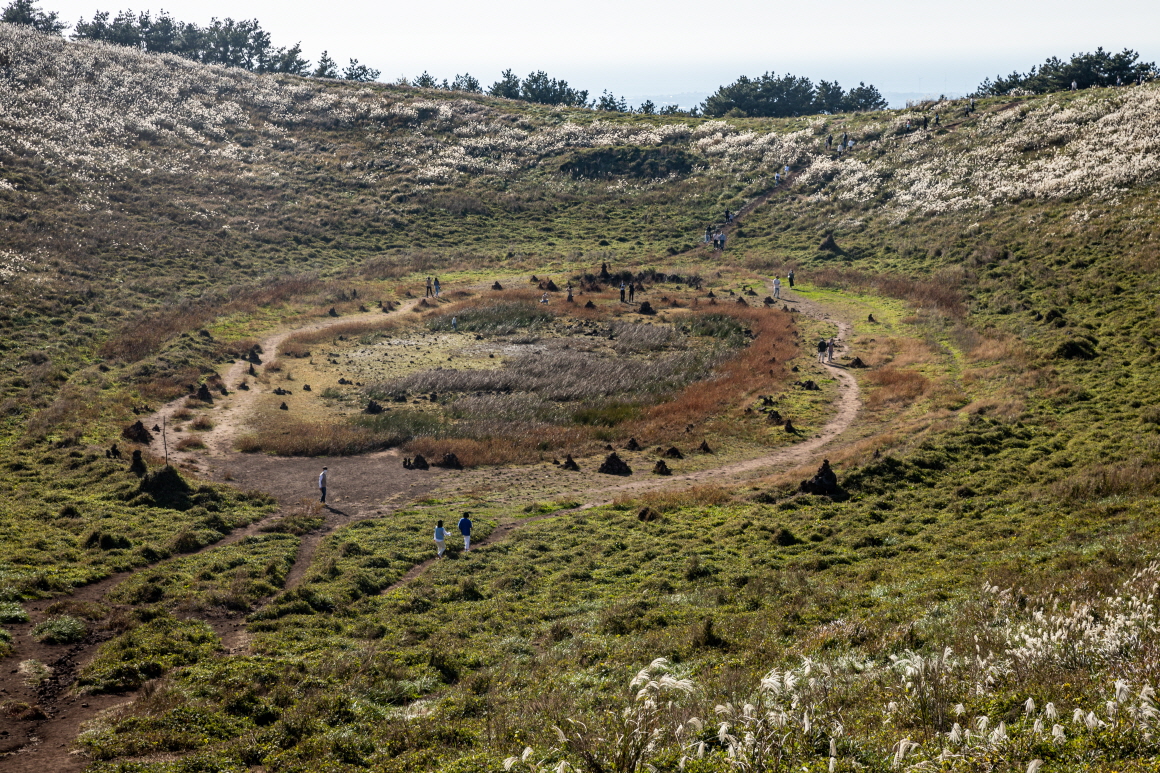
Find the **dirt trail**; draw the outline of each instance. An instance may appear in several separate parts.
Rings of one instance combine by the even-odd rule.
[[[206,447],[206,451],[174,451],[178,438],[167,432],[168,438],[157,437],[152,446],[153,453],[160,453],[167,439],[170,448],[169,455],[171,464],[183,463],[195,465],[208,456],[223,456],[233,452],[233,444],[255,402],[264,391],[253,386],[250,390],[238,390],[238,385],[249,378],[250,362],[237,359],[221,378],[230,394],[227,398],[217,397],[219,401],[226,401],[213,412],[214,428],[199,434]],[[401,315],[415,307],[421,299],[405,301],[387,315],[382,312],[369,312],[337,317],[328,317],[298,328],[281,330],[268,336],[260,342],[261,351],[266,354],[265,364],[257,367],[263,369],[275,358],[279,346],[291,335],[319,331],[335,326]],[[173,423],[172,417],[185,406],[188,396],[183,396],[166,404],[143,420],[146,428],[163,427]]]

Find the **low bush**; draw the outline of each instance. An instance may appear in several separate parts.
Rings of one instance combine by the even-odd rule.
[[[5,601],[0,603],[0,623],[21,623],[28,622],[29,618],[27,611],[18,603]]]
[[[44,620],[33,627],[32,636],[38,641],[48,644],[67,644],[81,641],[87,635],[87,627],[83,621],[70,615],[61,615]]]

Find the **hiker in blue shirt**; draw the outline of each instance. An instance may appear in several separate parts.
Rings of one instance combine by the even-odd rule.
[[[470,550],[471,533],[473,524],[469,517],[469,512],[464,512],[462,517],[458,523],[458,527],[464,539],[464,550],[465,552]]]
[[[442,558],[446,549],[445,543],[446,533],[442,520],[438,520],[437,525],[434,531],[434,541],[436,546],[438,559]]]

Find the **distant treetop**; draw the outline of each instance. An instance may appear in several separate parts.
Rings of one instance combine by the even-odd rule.
[[[852,112],[885,109],[888,103],[873,85],[868,86],[863,83],[847,92],[836,82],[821,81],[815,86],[809,78],[787,74],[783,76],[767,73],[757,78],[741,77],[732,84],[721,87],[703,103],[702,110],[706,116],[755,117],[786,117],[822,113]]]
[[[975,96],[998,96],[1022,93],[1039,94],[1072,89],[1073,82],[1078,89],[1132,84],[1155,78],[1158,73],[1155,63],[1139,62],[1139,54],[1128,48],[1118,54],[1110,54],[1101,47],[1093,53],[1073,54],[1068,62],[1053,56],[1024,74],[1016,71],[1005,77],[998,75],[993,82],[989,77],[980,84]]]
[[[59,14],[55,12],[46,13],[40,10],[36,3],[31,0],[13,0],[0,15],[0,22],[30,26],[42,32],[57,35],[61,35],[68,24],[59,20]]]

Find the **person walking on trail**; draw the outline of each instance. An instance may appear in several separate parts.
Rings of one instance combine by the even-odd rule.
[[[439,279],[435,276],[433,284],[434,292],[434,297],[437,298],[440,296],[441,291],[441,287]]]
[[[630,282],[628,285],[628,297],[629,303],[633,303],[635,298],[635,291],[636,286],[634,282]]]
[[[705,243],[711,243],[713,236],[712,225],[706,227],[704,239]]]
[[[436,558],[441,560],[446,549],[445,541],[446,539],[446,532],[443,520],[438,520],[437,525],[434,531],[434,536],[433,540],[436,546],[437,555]]]
[[[623,279],[620,284],[619,290],[620,302],[623,303],[625,302],[626,286]]]
[[[820,363],[824,363],[826,353],[828,348],[828,344],[825,338],[822,338],[819,342],[817,346],[818,360]]]
[[[791,269],[788,273],[787,279],[788,279],[789,286],[791,289],[794,287],[795,277],[795,272]]]
[[[782,284],[779,277],[775,277],[773,281],[773,299],[780,299],[780,293]]]
[[[728,233],[722,232],[719,235],[719,248],[722,252],[726,249],[727,234]]]
[[[325,505],[326,499],[328,480],[328,468],[324,466],[318,478],[318,486],[321,495],[320,502]]]
[[[832,364],[833,362],[834,355],[836,343],[836,339],[833,337],[831,337],[828,342],[827,346],[828,362]]]
[[[464,552],[470,551],[471,533],[473,524],[469,516],[470,512],[464,512],[462,517],[458,523],[459,530],[464,540]]]
[[[826,139],[826,149],[829,150],[832,148],[833,140],[833,135],[829,134]]]
[[[431,277],[426,277],[426,286],[425,297],[433,297],[434,293],[433,290],[432,281]]]

